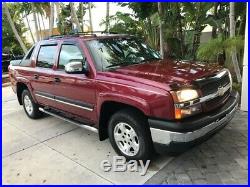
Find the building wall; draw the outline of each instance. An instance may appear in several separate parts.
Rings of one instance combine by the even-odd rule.
[[[246,111],[248,111],[248,2],[247,4],[247,11],[245,33],[245,42],[244,55],[243,70],[242,87],[241,104],[241,110]]]

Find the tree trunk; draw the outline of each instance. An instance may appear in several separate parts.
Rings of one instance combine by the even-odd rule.
[[[22,40],[17,31],[10,15],[9,9],[8,8],[6,4],[7,3],[3,3],[4,9],[5,9],[5,13],[9,22],[13,32],[21,47],[25,54],[26,52],[27,54],[27,49],[25,45]]]
[[[38,13],[37,15],[36,13],[36,19],[37,17],[38,26],[41,40],[42,38],[43,40],[43,36],[41,27],[41,23],[39,17]]]
[[[160,18],[159,28],[160,36],[160,53],[162,57],[163,58],[164,58],[164,54],[163,39],[163,35],[162,20],[162,5],[159,1],[158,4],[158,10]]]
[[[184,46],[184,42],[183,31],[182,26],[182,22],[181,18],[182,19],[180,11],[181,11],[181,9],[179,3],[176,3],[177,7],[176,6],[177,10],[177,16],[179,32],[180,43],[181,53],[181,57],[183,57],[184,53],[184,48],[183,50]]]
[[[34,5],[32,4],[34,3],[31,3],[32,7],[33,15],[33,17],[35,24],[36,40],[37,41],[41,40],[40,39],[39,31],[38,26],[36,14],[35,11],[36,13]]]
[[[78,19],[75,11],[74,4],[75,3],[70,3],[71,12],[71,16],[72,22],[76,24],[78,32],[82,32],[82,30]]]
[[[91,4],[89,1],[88,6],[89,14],[89,18],[90,30],[91,31],[93,31],[92,19],[91,10]]]
[[[54,3],[52,2],[51,1],[50,10],[51,8],[50,13],[50,20],[49,18],[50,22],[49,31],[49,36],[52,36],[53,34],[54,19]]]
[[[105,27],[106,32],[109,32],[109,24],[110,26],[109,19],[109,13],[110,5],[109,7],[110,3],[108,1],[106,4],[106,29]]]
[[[235,37],[235,4],[234,2],[230,2],[230,12],[229,16],[230,20],[230,37]],[[232,61],[236,75],[238,83],[242,82],[241,81],[241,75],[238,61],[236,52],[236,48],[235,47],[232,51]]]
[[[218,8],[219,4],[220,3],[216,2],[214,4],[214,16],[216,20],[217,18],[218,12]],[[217,36],[217,27],[213,26],[212,29],[212,38],[216,38]]]
[[[82,31],[83,33],[84,31],[84,22],[83,18],[84,14],[84,5],[82,2],[80,3],[79,4],[80,16],[79,21],[81,25]]]
[[[43,30],[44,37],[46,37],[46,30],[44,20],[44,18],[42,14],[40,14],[41,20],[42,20]]]
[[[25,14],[26,21],[28,26],[29,31],[34,45],[35,41],[35,40],[32,32],[28,18],[27,14]]]

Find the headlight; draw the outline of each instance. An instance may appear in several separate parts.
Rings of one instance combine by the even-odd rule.
[[[183,102],[192,100],[198,98],[199,96],[197,91],[192,89],[183,89],[185,90],[176,91],[176,95],[178,100],[178,102]]]
[[[194,115],[201,112],[201,105],[199,104],[197,104],[193,106],[186,105],[187,102],[190,101],[197,99],[199,96],[198,92],[195,90],[190,88],[186,88],[186,89],[176,91],[172,91],[171,93],[173,97],[175,105],[175,119],[179,119]]]

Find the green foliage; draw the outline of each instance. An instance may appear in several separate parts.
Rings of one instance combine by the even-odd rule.
[[[58,29],[61,34],[67,34],[71,32],[72,28],[71,16],[71,12],[70,5],[68,4],[66,5],[62,5],[61,10],[61,12],[58,19],[57,25]]]
[[[231,54],[232,51],[235,47],[238,53],[243,49],[244,49],[244,38],[241,36],[236,36],[238,37],[229,38],[225,40],[221,39],[223,38],[221,37],[215,39],[211,39],[208,43],[202,44],[199,48],[197,52],[197,57],[199,60],[208,61],[216,61],[219,54],[221,54],[224,52],[228,53],[226,54]]]
[[[241,95],[242,87],[241,83],[239,83],[233,82],[232,89],[238,92],[239,92],[240,96]]]
[[[9,23],[7,18],[5,14],[2,14],[2,46],[3,52],[11,52],[15,54],[23,54],[23,51],[12,30]],[[20,4],[8,3],[7,5],[9,9],[10,13],[13,17],[12,18],[14,23],[17,30],[17,31],[27,47],[31,47],[30,46],[25,39],[24,34],[27,30],[27,29],[24,24],[23,19],[20,14],[17,14],[20,8]]]

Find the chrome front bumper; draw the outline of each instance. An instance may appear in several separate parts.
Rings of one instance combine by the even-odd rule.
[[[215,131],[226,124],[233,118],[234,114],[238,107],[238,101],[236,103],[230,111],[224,115],[225,116],[214,121],[199,129],[189,132],[175,132],[161,129],[157,128],[150,127],[151,135],[153,142],[156,143],[161,144],[168,145],[173,142],[174,143],[186,143],[194,141],[197,139],[201,138],[214,131]],[[237,100],[240,98],[237,94]]]

